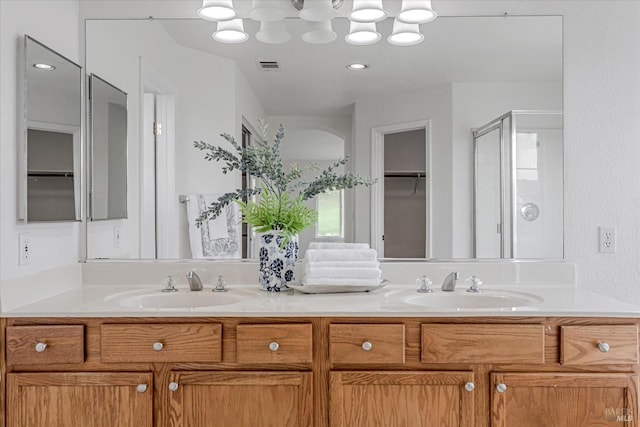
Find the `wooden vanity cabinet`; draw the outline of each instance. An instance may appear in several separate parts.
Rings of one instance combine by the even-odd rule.
[[[230,318],[178,317],[174,318],[16,318],[0,320],[5,332],[3,374],[5,414],[0,412],[0,427],[212,427],[379,427],[535,427],[638,426],[638,319],[594,318],[385,318],[381,317],[297,318]]]
[[[167,406],[169,412],[167,425],[173,427],[196,427],[229,426],[240,427],[269,426],[288,427],[313,426],[312,376],[311,372],[271,372],[265,371],[247,372],[173,371],[171,375]]]
[[[69,427],[73,426],[92,427],[153,427],[153,373],[110,373],[67,372],[63,373],[7,373],[7,414],[6,418],[7,426],[16,427]]]
[[[329,409],[330,427],[363,427],[396,426],[428,427],[433,426],[468,427],[474,426],[473,372],[441,371],[419,372],[351,371],[341,372],[333,370],[330,374]]]
[[[583,426],[637,426],[638,388],[638,374],[621,373],[492,373],[491,380],[492,427],[529,427],[552,426],[564,427]]]

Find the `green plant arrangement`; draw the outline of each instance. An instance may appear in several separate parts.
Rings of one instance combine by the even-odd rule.
[[[261,128],[263,140],[244,148],[230,135],[225,133],[220,135],[234,148],[230,150],[201,141],[194,141],[194,147],[206,152],[205,159],[209,161],[219,161],[224,163],[221,171],[225,174],[235,170],[239,170],[259,179],[261,183],[260,187],[236,190],[222,195],[201,214],[196,222],[199,226],[206,220],[216,218],[229,203],[235,202],[240,205],[243,221],[253,227],[259,233],[278,231],[284,238],[282,245],[306,228],[314,224],[317,219],[317,212],[303,202],[327,191],[347,189],[361,185],[370,186],[375,182],[352,173],[338,173],[337,169],[348,162],[348,156],[338,160],[320,172],[318,176],[310,181],[303,179],[307,171],[317,169],[317,165],[311,164],[302,168],[293,163],[289,170],[285,170],[280,154],[280,146],[286,132],[281,124],[272,144],[268,143],[267,125],[261,120]]]
[[[230,150],[200,141],[195,141],[195,147],[205,152],[205,160],[223,162],[222,171],[225,174],[238,169],[260,180],[260,185],[255,188],[240,189],[224,194],[206,208],[195,222],[199,226],[208,219],[213,219],[220,215],[224,208],[232,202],[238,203],[242,214],[242,220],[251,226],[259,233],[259,284],[263,290],[276,292],[288,289],[288,284],[294,281],[294,269],[298,256],[298,233],[315,223],[318,216],[315,210],[304,204],[305,201],[327,191],[347,189],[361,185],[370,186],[375,182],[351,173],[339,173],[338,168],[348,163],[348,156],[336,161],[308,182],[305,177],[310,170],[319,169],[313,163],[302,168],[293,163],[286,171],[280,155],[280,144],[286,133],[281,125],[272,143],[268,143],[267,125],[261,120],[262,140],[244,148],[228,134],[220,135],[232,146]]]

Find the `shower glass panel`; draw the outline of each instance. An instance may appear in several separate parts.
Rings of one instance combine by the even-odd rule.
[[[475,156],[474,215],[475,257],[482,258],[563,258],[563,184],[562,113],[554,111],[512,111],[480,128],[473,131]]]
[[[499,124],[490,128],[483,134],[478,136],[475,141],[476,147],[476,181],[474,197],[476,230],[475,237],[475,257],[482,258],[500,258],[502,253],[502,241],[500,229],[502,222],[501,214],[502,210],[501,181],[501,127]]]
[[[515,129],[514,178],[515,186],[513,193],[515,199],[514,208],[514,226],[513,257],[524,258],[561,258],[563,254],[563,184],[562,114],[526,114],[514,114]]]

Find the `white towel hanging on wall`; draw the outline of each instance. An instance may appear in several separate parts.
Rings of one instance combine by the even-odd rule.
[[[241,259],[242,246],[241,239],[240,214],[236,203],[229,204],[216,219],[203,221],[201,226],[197,227],[196,220],[211,203],[216,201],[220,195],[212,194],[191,194],[181,200],[186,202],[187,208],[190,247],[193,259]]]

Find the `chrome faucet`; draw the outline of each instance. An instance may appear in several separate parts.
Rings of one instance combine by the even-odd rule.
[[[456,285],[459,278],[459,273],[457,272],[452,272],[446,276],[442,284],[441,290],[443,291],[450,292],[454,291]]]
[[[186,273],[186,277],[191,291],[202,291],[203,289],[203,285],[201,280],[197,273],[196,274],[194,271],[190,271]]]

